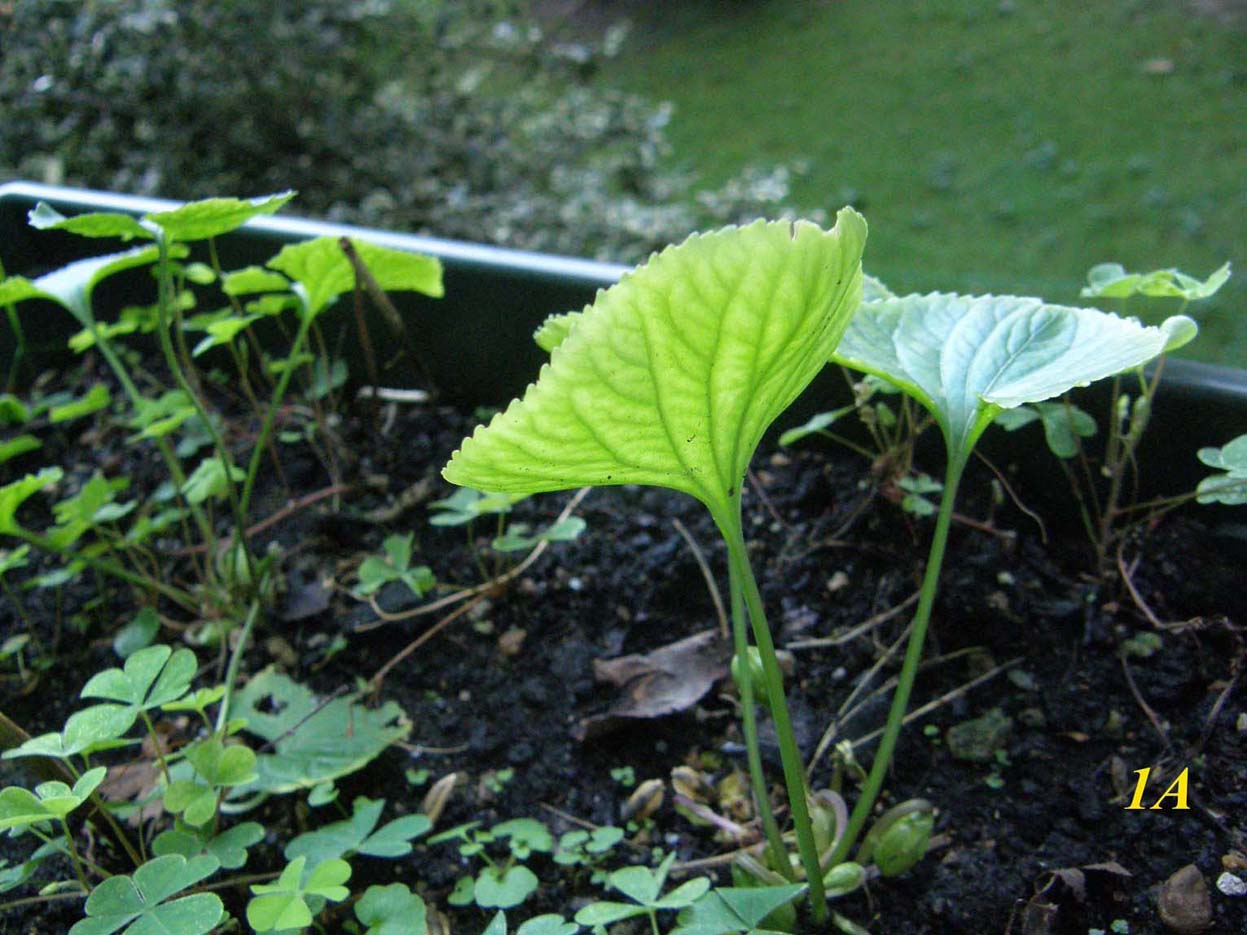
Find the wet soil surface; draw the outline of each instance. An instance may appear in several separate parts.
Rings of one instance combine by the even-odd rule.
[[[1247,547],[1234,528],[1204,524],[1195,513],[1167,518],[1124,554],[1134,586],[1164,629],[1148,621],[1120,584],[1095,588],[1087,577],[1088,551],[1075,533],[1052,529],[1046,545],[1035,522],[1008,504],[992,506],[989,471],[979,468],[966,478],[936,610],[912,709],[943,699],[903,732],[883,805],[921,796],[936,805],[936,845],[915,869],[837,902],[838,911],[876,933],[1085,932],[1124,920],[1132,933],[1167,931],[1157,910],[1160,888],[1172,874],[1193,863],[1210,895],[1212,932],[1247,932],[1247,898],[1222,895],[1214,882],[1228,868],[1246,880],[1243,814],[1247,811],[1247,710],[1240,676],[1247,597],[1240,575]],[[655,847],[677,852],[680,862],[708,860],[734,848],[674,809],[671,768],[690,765],[715,783],[744,765],[734,695],[726,678],[684,711],[621,724],[594,721],[619,702],[620,692],[595,679],[594,661],[650,651],[719,625],[714,603],[693,551],[673,525],[682,522],[719,582],[726,582],[725,554],[704,508],[687,497],[649,489],[617,488],[590,492],[576,511],[589,525],[577,541],[559,544],[391,668],[377,697],[399,702],[413,723],[408,747],[394,748],[340,785],[342,803],[362,794],[387,799],[387,817],[417,809],[430,783],[452,772],[461,777],[437,826],[536,817],[558,833],[585,823],[622,825],[621,808],[639,782],[663,780],[665,800],[614,854],[618,863],[646,861]],[[831,725],[866,766],[890,696],[876,689],[897,670],[896,654],[871,672],[909,622],[902,604],[916,592],[932,522],[903,512],[875,489],[861,460],[829,450],[770,451],[759,454],[744,507],[753,560],[777,640],[793,654],[789,696],[799,741],[809,759]],[[327,499],[256,535],[256,545],[285,548],[286,612],[269,623],[246,658],[249,672],[274,663],[324,694],[368,678],[451,611],[388,622],[348,593],[354,565],[391,533],[415,533],[414,563],[428,563],[446,589],[478,585],[495,564],[492,517],[471,528],[428,526],[427,502],[452,493],[436,473],[473,421],[461,413],[407,409],[379,432],[368,417],[345,420],[341,480],[352,488],[335,510]],[[115,664],[111,632],[135,612],[128,594],[85,581],[69,588],[23,592],[26,611],[48,642],[59,631],[59,654],[30,694],[5,683],[4,711],[34,733],[59,728],[88,673]],[[447,906],[447,894],[467,868],[452,844],[434,844],[395,861],[355,859],[356,883],[406,881],[449,914],[456,932],[480,932],[488,915]],[[539,854],[529,861],[543,886],[512,922],[544,910],[570,914],[602,892]],[[270,800],[259,812],[270,834],[251,854],[248,873],[280,868],[282,841],[323,819],[290,797]],[[158,480],[154,465],[127,463],[121,431],[100,437],[61,436],[67,458],[83,477],[97,467]],[[294,446],[282,451],[287,490],[275,482],[254,510],[260,517],[329,483],[319,462]],[[2,932],[65,931],[80,904],[61,900],[0,918]],[[545,525],[572,496],[560,493],[517,504],[509,519]],[[422,499],[385,523],[364,517],[423,481]],[[419,603],[391,585],[377,603],[396,614]],[[1188,769],[1187,810],[1174,794],[1149,808]],[[1141,769],[1151,770],[1140,810],[1128,810]],[[965,745],[966,722],[992,727],[984,743]],[[815,788],[831,781],[832,765],[825,754],[812,769]],[[4,635],[21,627],[7,598],[0,613]],[[769,771],[780,777],[775,743],[763,737]],[[29,843],[5,840],[1,856],[17,860]],[[242,914],[246,894],[223,892],[232,913]],[[707,871],[727,885],[726,864]]]

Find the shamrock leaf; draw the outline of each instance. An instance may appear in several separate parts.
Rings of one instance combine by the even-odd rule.
[[[93,890],[85,905],[87,917],[71,927],[69,935],[106,935],[124,929],[124,935],[204,935],[222,920],[223,906],[219,897],[211,893],[201,893],[170,900],[172,896],[194,885],[218,870],[216,858],[203,856],[188,860],[179,855],[168,855],[149,860],[129,876],[119,875],[108,878]]]
[[[365,935],[427,935],[426,907],[424,901],[404,884],[396,883],[387,886],[371,885],[355,906],[355,914],[359,921],[367,927]]]
[[[246,912],[247,921],[256,932],[278,931],[288,929],[299,929],[312,924],[313,914],[306,899],[310,896],[334,902],[341,901],[349,896],[349,891],[343,884],[351,876],[351,869],[345,861],[336,858],[317,865],[305,874],[306,857],[299,857],[287,865],[275,883],[252,885],[251,890],[254,896],[248,904]]]
[[[426,815],[410,815],[393,820],[380,828],[376,828],[386,800],[372,800],[361,796],[354,801],[352,817],[300,835],[289,842],[284,851],[287,860],[305,856],[313,864],[357,853],[371,856],[392,858],[404,856],[412,851],[411,840],[428,832],[432,826]]]
[[[122,669],[111,668],[98,673],[89,680],[80,693],[82,698],[99,698],[122,703],[124,709],[129,715],[131,725],[140,713],[177,700],[186,694],[197,669],[196,657],[191,650],[181,649],[175,652],[165,645],[159,644],[133,652],[126,660]]]

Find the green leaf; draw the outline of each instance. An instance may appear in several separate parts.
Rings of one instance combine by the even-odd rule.
[[[35,298],[43,298],[59,304],[73,315],[83,328],[93,327],[94,318],[91,308],[91,298],[94,288],[106,278],[129,269],[151,264],[159,257],[155,246],[144,246],[122,252],[76,261],[38,278],[32,282],[21,277],[11,277],[0,282],[0,306]]]
[[[227,346],[232,343],[237,336],[255,321],[259,320],[261,316],[253,314],[249,315],[228,317],[210,324],[206,328],[206,336],[197,343],[192,351],[192,356],[197,357],[218,346]]]
[[[646,908],[639,905],[621,903],[610,901],[599,901],[586,906],[578,911],[574,918],[576,923],[586,926],[606,926],[616,922],[646,914]]]
[[[679,925],[670,935],[735,935],[739,933],[766,935],[766,930],[759,928],[768,916],[797,899],[807,889],[803,883],[790,885],[749,888],[721,888],[707,893],[695,903],[680,913],[678,919]]]
[[[148,240],[152,239],[152,233],[141,226],[136,218],[128,214],[109,212],[95,212],[79,214],[68,218],[41,200],[28,214],[29,224],[39,230],[58,230],[90,238],[118,238],[125,242],[136,238]]]
[[[801,426],[788,430],[781,434],[779,441],[780,446],[789,446],[813,434],[821,434],[829,427],[845,415],[854,411],[856,406],[850,405],[835,410],[816,414]]]
[[[389,702],[376,709],[363,706],[355,693],[322,703],[311,691],[270,667],[257,674],[237,693],[230,714],[246,720],[245,729],[271,744],[270,751],[257,754],[257,781],[247,789],[279,794],[309,788],[357,771],[381,753],[389,744],[407,738],[412,726],[397,703]]]
[[[21,425],[29,422],[32,414],[30,408],[18,398],[9,393],[0,393],[0,425]]]
[[[42,441],[33,435],[27,434],[21,434],[0,443],[0,464],[1,464],[42,447]]]
[[[245,822],[234,826],[214,837],[208,838],[209,830],[202,832],[181,823],[177,828],[163,832],[152,842],[152,850],[155,855],[180,854],[188,859],[207,854],[218,860],[223,869],[239,869],[245,865],[247,858],[247,849],[262,840],[265,835],[265,828],[257,822]]]
[[[312,913],[306,901],[307,896],[317,896],[330,901],[337,902],[349,897],[349,891],[343,884],[350,876],[352,868],[343,860],[331,860],[315,866],[305,873],[306,858],[301,857],[289,863],[274,884],[252,885],[251,890],[255,895],[248,904],[246,914],[248,922],[256,932],[301,928],[312,924]]]
[[[54,424],[74,420],[94,413],[108,406],[111,401],[111,395],[106,384],[95,384],[84,396],[69,403],[53,407],[49,413],[49,421]]]
[[[159,631],[160,625],[159,616],[153,608],[148,607],[142,609],[132,620],[118,631],[113,640],[113,649],[123,661],[137,651],[150,645]]]
[[[1172,297],[1192,301],[1210,298],[1230,279],[1231,265],[1227,262],[1203,281],[1171,268],[1142,273],[1128,273],[1121,264],[1111,263],[1099,264],[1088,271],[1088,285],[1081,290],[1080,296],[1086,298],[1107,298],[1124,299],[1136,294],[1156,298]]]
[[[387,886],[371,885],[355,905],[355,914],[358,920],[367,927],[365,935],[427,935],[427,911],[424,901],[404,884],[395,883]]]
[[[496,551],[504,553],[531,549],[541,542],[556,542],[571,541],[577,538],[586,528],[586,522],[580,517],[570,517],[563,521],[553,524],[535,535],[528,535],[528,526],[524,524],[514,524],[508,527],[503,535],[495,538],[490,546]]]
[[[1164,351],[1165,332],[1096,310],[1049,305],[1037,299],[1007,296],[971,297],[934,293],[865,304],[850,326],[834,356],[836,362],[890,380],[929,409],[943,431],[951,457],[965,457],[987,424],[1002,410],[1047,399],[1065,391],[1142,364]]]
[[[16,535],[26,531],[17,521],[16,512],[22,504],[36,493],[60,481],[64,475],[60,467],[43,468],[37,475],[27,475],[23,478],[0,487],[0,534]]]
[[[124,928],[126,935],[201,935],[210,931],[221,921],[223,906],[219,897],[211,893],[200,893],[169,901],[171,897],[203,880],[219,869],[216,859],[206,855],[188,861],[180,855],[168,855],[149,860],[136,870],[132,877],[120,875],[107,878],[93,890],[85,905],[87,917],[70,928],[70,935],[108,935]]]
[[[330,859],[361,853],[369,856],[393,858],[404,856],[412,851],[411,840],[428,832],[432,826],[426,815],[412,815],[394,820],[375,830],[386,800],[372,800],[360,796],[353,802],[353,814],[349,819],[329,824],[316,830],[299,835],[288,843],[284,852],[288,861],[302,856],[315,864]]]
[[[538,889],[539,881],[535,874],[521,863],[507,868],[487,866],[478,874],[475,883],[475,903],[482,908],[507,909],[520,905]]]
[[[29,555],[31,550],[29,545],[25,544],[11,550],[0,550],[0,577],[11,571],[26,567],[27,563],[26,559]]]
[[[217,809],[217,793],[214,789],[191,780],[178,780],[169,783],[165,790],[163,801],[164,809],[172,814],[181,816],[182,820],[188,824],[197,828],[205,825],[216,817]]]
[[[487,927],[482,933],[482,935],[507,935],[507,926],[504,912],[498,912],[492,919]]]
[[[538,327],[533,336],[536,344],[543,350],[550,353],[565,340],[578,320],[584,312],[576,311],[551,315]]]
[[[200,777],[216,788],[222,788],[247,784],[255,779],[256,754],[249,748],[239,743],[224,744],[219,736],[214,735],[193,744],[186,749],[185,756]]]
[[[429,510],[436,511],[429,521],[433,526],[450,526],[466,524],[481,516],[508,513],[513,504],[525,498],[525,494],[490,494],[464,487],[457,490],[448,498],[431,502],[429,506]]]
[[[182,492],[190,503],[195,504],[203,503],[209,499],[222,500],[227,496],[230,482],[240,483],[246,478],[245,471],[234,465],[227,478],[226,466],[220,457],[210,457],[203,460],[186,480],[182,487]]]
[[[319,314],[340,295],[354,290],[356,282],[355,268],[341,247],[341,237],[326,236],[286,246],[267,265],[303,285],[308,295],[308,304],[313,315]],[[437,298],[444,295],[441,264],[436,258],[383,246],[352,238],[351,244],[379,287],[386,291],[413,291]]]
[[[158,438],[170,434],[188,420],[197,415],[196,409],[187,395],[182,390],[169,390],[154,399],[141,398],[129,425],[139,431],[130,441],[146,438]]]
[[[580,930],[580,926],[573,922],[567,922],[561,915],[551,914],[545,914],[531,919],[521,924],[517,931],[516,935],[574,935]]]
[[[273,214],[294,197],[294,192],[287,191],[265,197],[243,200],[232,198],[215,198],[187,203],[171,211],[151,213],[144,216],[144,221],[158,225],[172,243],[203,240],[222,235],[241,226],[254,217]]]
[[[600,294],[556,349],[527,393],[464,441],[442,473],[449,482],[478,489],[526,494],[592,485],[651,484],[688,492],[721,514],[736,494],[751,457],[765,430],[822,368],[857,306],[861,295],[861,254],[866,235],[866,223],[855,211],[843,209],[830,233],[808,223],[759,223],[690,237],[682,245],[668,248]]]
[[[282,292],[289,289],[290,281],[284,275],[256,266],[251,266],[225,275],[222,284],[222,291],[229,296],[237,296],[268,292]]]
[[[174,652],[167,645],[156,645],[137,651],[126,659],[123,669],[111,668],[98,673],[90,679],[79,695],[84,698],[99,698],[123,703],[137,710],[148,710],[173,701],[185,695],[197,670],[197,662],[193,651],[184,648]]]
[[[1202,504],[1219,503],[1227,505],[1239,505],[1247,503],[1247,435],[1241,435],[1220,448],[1208,447],[1199,450],[1197,456],[1202,463],[1225,472],[1202,479],[1197,487],[1197,501]]]
[[[38,784],[33,792],[22,787],[11,787],[0,790],[0,830],[13,829],[24,829],[32,824],[52,820],[60,821],[86,801],[103,780],[107,772],[106,767],[97,767],[83,774],[75,783],[72,789],[63,782],[53,781]]]
[[[496,839],[509,839],[509,847],[513,855],[519,860],[526,860],[532,852],[549,853],[554,850],[554,840],[546,826],[538,820],[527,818],[507,820],[495,825],[489,831]]]

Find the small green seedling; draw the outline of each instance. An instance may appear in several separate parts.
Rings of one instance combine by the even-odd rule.
[[[887,379],[930,411],[942,431],[947,449],[944,488],[913,627],[888,720],[869,775],[830,861],[832,867],[843,861],[861,833],[880,791],[908,704],[932,608],[959,482],[978,438],[1002,411],[1052,398],[1078,386],[1139,366],[1162,353],[1189,320],[1172,320],[1167,328],[1152,328],[1096,310],[1049,305],[1037,299],[1005,296],[972,297],[934,293],[867,302],[849,327],[833,357],[838,363]]]
[[[385,886],[374,885],[368,888],[354,907],[356,918],[366,927],[364,935],[428,935],[427,908],[422,898],[403,884],[395,883]]]
[[[557,865],[592,869],[591,883],[605,883],[607,875],[601,866],[609,854],[625,838],[625,830],[614,826],[601,826],[590,830],[579,829],[567,832],[560,836],[553,859]]]
[[[353,802],[353,813],[351,817],[300,835],[289,842],[284,851],[287,861],[306,856],[310,864],[316,865],[331,859],[361,855],[386,858],[399,858],[411,853],[413,840],[427,834],[432,825],[427,816],[420,814],[409,815],[395,819],[378,828],[377,824],[385,805],[385,800],[372,800],[361,796]]]
[[[458,881],[448,900],[452,905],[461,906],[475,904],[483,909],[508,909],[520,905],[536,892],[540,882],[537,877],[524,863],[534,852],[550,854],[554,848],[554,841],[545,825],[533,819],[515,819],[500,823],[487,830],[481,829],[478,821],[459,826],[428,839],[430,844],[458,840],[460,856],[480,859],[485,865],[475,877],[465,876]],[[508,845],[508,857],[498,861],[489,852],[489,846],[505,839]]]
[[[1229,505],[1239,505],[1247,503],[1247,435],[1241,435],[1220,448],[1207,447],[1199,450],[1197,456],[1202,463],[1221,472],[1199,481],[1196,491],[1198,502],[1203,504],[1218,503]]]
[[[702,876],[686,881],[665,895],[661,894],[676,856],[670,853],[656,869],[640,866],[631,866],[613,872],[609,878],[609,886],[628,898],[631,902],[600,901],[585,907],[576,913],[575,922],[587,926],[607,926],[626,919],[644,916],[649,918],[654,935],[660,935],[657,912],[684,909],[693,905],[710,889],[710,881]]]
[[[747,559],[741,520],[741,488],[751,457],[766,430],[824,366],[859,303],[862,287],[861,258],[867,225],[858,213],[844,208],[830,232],[807,223],[759,223],[696,236],[657,255],[598,296],[593,305],[546,326],[537,337],[551,351],[550,360],[526,394],[463,442],[442,473],[453,484],[517,496],[585,486],[644,484],[673,488],[699,499],[711,513],[728,547],[735,652],[746,656],[750,622],[765,671],[765,690],[780,745],[790,807],[818,918],[826,914],[808,811],[804,767],[783,696],[781,675],[758,587]],[[752,679],[742,686],[742,713],[754,795],[776,864],[790,869],[781,834],[770,808],[757,737]]]
[[[368,556],[359,567],[359,582],[354,593],[364,596],[373,594],[392,581],[402,582],[416,597],[422,597],[436,586],[436,580],[431,570],[426,566],[411,567],[411,560],[414,535],[394,535],[387,537],[382,544],[383,555]]]
[[[579,517],[569,517],[568,519],[555,523],[536,533],[531,533],[528,524],[518,523],[509,525],[503,535],[495,538],[491,544],[494,551],[505,553],[530,550],[542,542],[566,542],[575,540],[586,528],[586,521]]]

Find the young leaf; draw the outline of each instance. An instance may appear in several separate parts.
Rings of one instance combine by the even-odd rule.
[[[257,754],[257,782],[247,789],[279,794],[309,788],[348,774],[366,765],[393,742],[405,739],[412,728],[399,705],[391,701],[375,709],[364,707],[355,694],[339,697],[322,704],[310,690],[269,667],[256,675],[237,693],[230,714],[246,720],[246,730],[273,744],[270,751]]]
[[[538,889],[539,881],[535,874],[521,863],[508,868],[488,866],[482,869],[476,878],[474,891],[476,904],[482,908],[508,909],[520,905]]]
[[[35,298],[47,299],[60,305],[72,314],[82,327],[91,328],[94,318],[91,308],[91,297],[94,289],[101,281],[119,272],[153,263],[159,256],[155,246],[145,246],[118,253],[85,259],[68,264],[33,281],[20,277],[11,277],[0,281],[0,306]]]
[[[288,864],[274,884],[253,885],[250,889],[255,896],[248,903],[246,914],[248,922],[256,932],[278,931],[286,929],[299,929],[311,924],[313,916],[305,898],[310,895],[337,902],[349,897],[349,891],[343,884],[351,876],[351,869],[345,861],[335,859],[317,865],[305,874],[306,858],[300,857]]]
[[[456,490],[449,498],[430,502],[429,510],[437,511],[429,520],[430,524],[436,526],[452,526],[466,524],[481,516],[508,513],[513,504],[524,498],[524,494],[491,494],[464,487]]]
[[[0,535],[19,535],[25,532],[24,528],[17,522],[16,513],[19,507],[34,494],[60,481],[64,475],[60,467],[43,468],[37,475],[27,475],[23,478],[0,487]]]
[[[573,922],[567,922],[562,916],[554,914],[545,914],[531,919],[520,925],[515,935],[576,935],[580,930],[580,926]]]
[[[355,914],[359,921],[367,927],[365,935],[428,935],[426,912],[424,900],[402,883],[394,883],[387,886],[371,885],[355,905]]]
[[[206,837],[211,831],[201,832],[183,824],[161,833],[151,844],[154,855],[179,854],[189,859],[205,854],[215,858],[224,869],[239,869],[245,865],[247,858],[247,849],[262,840],[265,835],[265,828],[257,822],[243,822],[211,838]]]
[[[355,268],[343,250],[338,237],[327,236],[285,246],[267,265],[303,285],[307,291],[309,307],[313,315],[319,314],[341,294],[352,291],[356,284]],[[378,286],[384,291],[414,291],[436,298],[444,295],[441,264],[436,258],[383,246],[353,238],[351,242],[357,256],[366,266]]]
[[[1202,504],[1217,503],[1228,505],[1240,505],[1247,502],[1247,435],[1241,435],[1220,448],[1207,447],[1199,450],[1196,455],[1202,463],[1224,472],[1202,479],[1197,488],[1197,501]]]
[[[111,212],[94,212],[81,214],[68,218],[41,200],[27,215],[31,226],[40,230],[58,230],[90,238],[116,238],[126,241],[137,239],[152,240],[152,233],[147,230],[131,215]]]
[[[234,483],[241,483],[246,475],[239,467],[233,466],[228,481],[226,467],[220,457],[209,457],[201,461],[182,486],[182,492],[190,503],[195,504],[202,503],[209,499],[222,500],[228,493],[228,485],[231,479]]]
[[[1,464],[42,447],[42,441],[35,436],[28,434],[22,434],[0,442],[0,464]]]
[[[526,394],[463,442],[442,473],[452,483],[479,489],[526,494],[581,486],[640,483],[686,491],[720,513],[732,499],[762,433],[821,369],[860,300],[865,221],[854,210],[843,209],[830,233],[808,223],[759,223],[691,237],[681,245],[668,248],[603,292],[575,323]]]
[[[1215,294],[1231,276],[1231,265],[1227,262],[1203,281],[1174,269],[1163,269],[1141,274],[1127,273],[1122,265],[1114,263],[1098,264],[1088,272],[1088,285],[1081,290],[1080,296],[1084,298],[1111,298],[1124,299],[1136,294],[1151,297],[1173,297],[1191,301],[1208,298]]]
[[[212,736],[193,744],[186,749],[185,756],[197,773],[213,787],[221,788],[246,784],[255,779],[256,754],[250,749],[236,742],[225,746],[219,737]]]
[[[1001,410],[1059,395],[1065,391],[1142,364],[1164,351],[1166,332],[1096,310],[1049,305],[1037,299],[1006,296],[971,297],[934,293],[868,303],[854,319],[833,357],[838,363],[888,379],[923,404],[941,426],[951,456],[967,456],[981,432]]]
[[[222,279],[222,291],[229,296],[237,296],[268,292],[281,292],[289,289],[290,281],[284,275],[256,266],[251,266],[228,274]]]
[[[174,653],[167,645],[156,645],[137,651],[127,658],[123,669],[111,668],[98,673],[90,679],[79,695],[84,698],[100,698],[125,704],[135,712],[148,710],[176,700],[185,695],[197,669],[197,662],[193,651],[183,648]]]
[[[404,856],[412,851],[411,840],[429,831],[432,825],[426,815],[411,815],[394,820],[374,831],[385,804],[385,800],[372,800],[361,796],[354,801],[352,818],[326,825],[316,830],[299,835],[288,843],[284,852],[288,860],[305,857],[314,864],[330,859],[360,853],[370,856],[394,858]]]
[[[170,211],[151,213],[144,216],[144,221],[159,226],[170,242],[185,242],[209,239],[232,231],[256,216],[273,214],[295,196],[293,190],[255,199],[215,198],[188,203]]]
[[[65,817],[86,801],[103,780],[107,772],[106,767],[97,767],[83,774],[75,783],[72,788],[59,781],[44,782],[36,786],[33,793],[23,787],[9,787],[0,791],[0,830],[15,828],[22,829],[34,823],[52,820],[63,821]]]
[[[212,893],[196,894],[169,901],[171,897],[203,880],[219,869],[215,858],[204,856],[188,860],[177,854],[150,859],[136,870],[132,877],[120,875],[107,878],[93,890],[85,905],[87,917],[71,927],[69,935],[108,935],[124,928],[125,935],[157,935],[176,932],[180,935],[204,935],[221,921],[223,906],[219,897]]]

